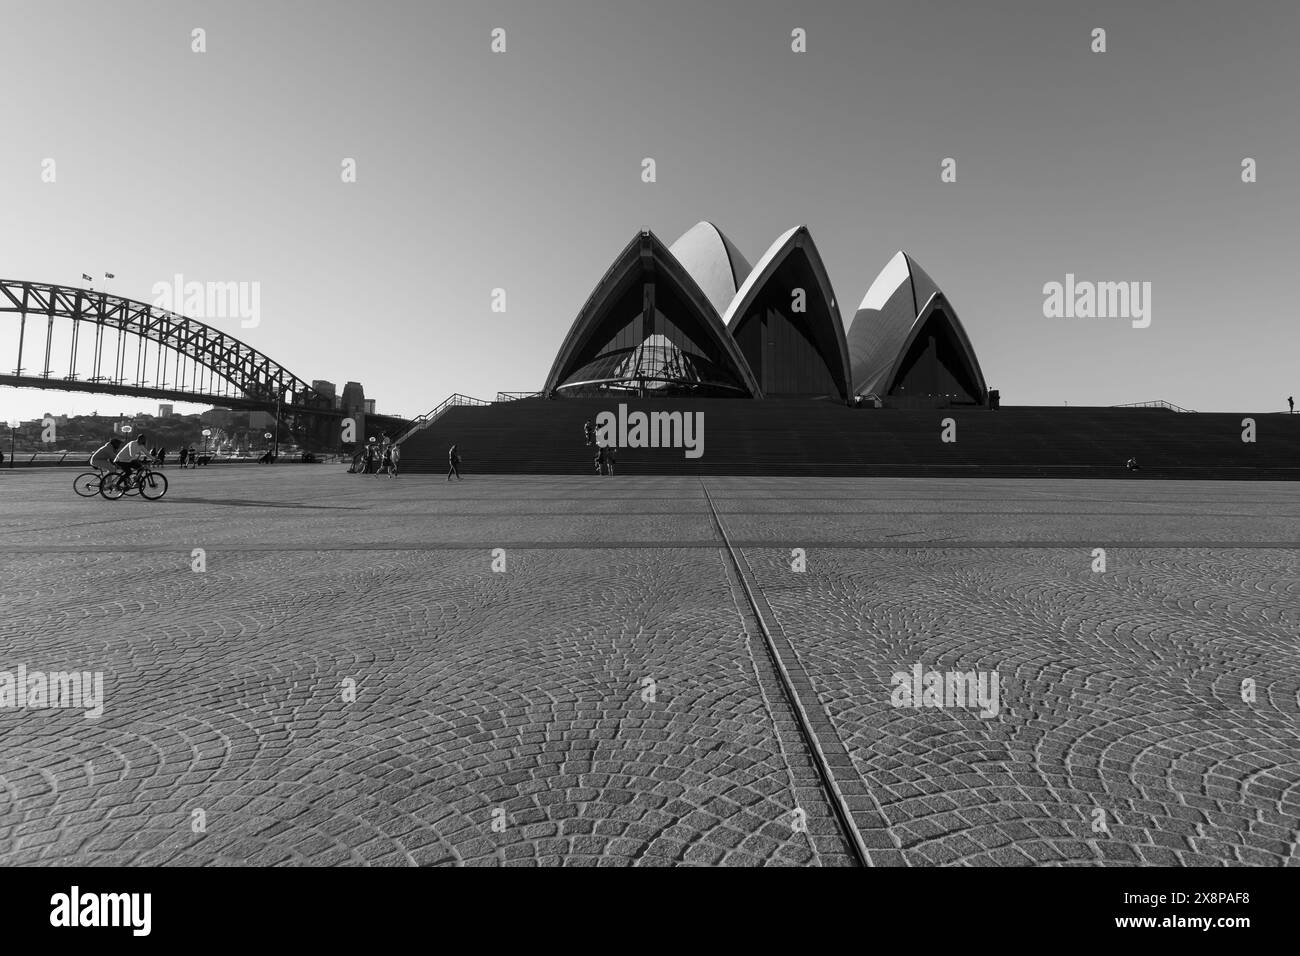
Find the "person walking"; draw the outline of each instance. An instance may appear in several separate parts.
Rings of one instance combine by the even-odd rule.
[[[178,453],[178,465],[181,470],[185,470],[188,456],[188,450],[183,444]]]
[[[613,477],[615,468],[617,447],[610,444],[605,449],[605,474]]]
[[[461,462],[461,457],[458,452],[458,446],[454,444],[450,446],[448,454],[449,468],[447,479],[449,482],[454,473],[458,481],[463,479],[459,470],[459,466]]]
[[[388,474],[390,478],[396,478],[400,459],[400,446],[396,443],[390,443],[388,450]]]

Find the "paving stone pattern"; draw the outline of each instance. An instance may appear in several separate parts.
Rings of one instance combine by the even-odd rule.
[[[880,865],[1297,865],[1300,802],[1300,486],[1279,483],[882,479],[587,478],[351,476],[332,466],[218,467],[178,473],[164,501],[77,499],[70,469],[0,471],[0,669],[102,671],[105,714],[93,721],[77,710],[0,709],[0,864],[287,865],[854,865],[856,837]],[[927,669],[998,672],[1002,709],[988,720],[969,708],[893,708],[890,675],[919,663]],[[1092,547],[1107,547],[1107,572],[1092,572]],[[807,571],[791,571],[791,548],[807,549]],[[795,704],[809,716],[822,758],[812,748]],[[204,549],[207,571],[192,571],[192,549]],[[833,810],[848,805],[855,838]],[[1256,682],[1256,700],[1242,701],[1244,679]]]

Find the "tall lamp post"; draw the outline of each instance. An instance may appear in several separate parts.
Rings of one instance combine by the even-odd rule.
[[[268,431],[264,433],[264,438],[267,443],[267,452],[270,453],[271,451],[271,445],[272,433]]]
[[[8,422],[11,429],[11,450],[9,466],[12,470],[14,463],[16,439],[16,432],[20,425],[19,420],[13,419]]]
[[[208,450],[208,440],[212,429],[204,428],[201,433],[204,439],[204,455],[207,456]]]

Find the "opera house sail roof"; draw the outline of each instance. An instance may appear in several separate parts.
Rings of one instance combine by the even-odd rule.
[[[903,251],[894,256],[869,288],[846,333],[827,271],[808,228],[800,224],[779,235],[753,267],[723,231],[707,220],[694,225],[668,247],[650,230],[641,230],[617,256],[575,318],[552,365],[544,390],[547,397],[600,394],[750,398],[811,397],[848,401],[869,394],[888,404],[986,404],[988,393],[974,350],[951,304],[924,270]]]
[[[594,391],[625,391],[666,395],[761,397],[761,391],[707,296],[685,268],[654,233],[644,229],[624,248],[577,315],[556,357],[545,386],[545,394],[588,394]]]
[[[831,395],[845,400],[851,395],[852,385],[844,328],[826,270],[807,227],[797,225],[774,241],[735,295],[723,319],[740,347],[765,395]]]
[[[957,403],[984,404],[987,400],[987,388],[971,343],[952,306],[929,275],[906,252],[899,251],[883,269],[864,296],[847,333],[855,394],[886,398],[927,400],[946,398]]]
[[[670,251],[696,282],[720,316],[724,315],[739,288],[751,271],[750,265],[734,244],[711,222],[701,221],[679,237],[670,247]]]

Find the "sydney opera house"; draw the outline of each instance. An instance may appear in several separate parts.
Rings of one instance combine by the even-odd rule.
[[[975,352],[950,302],[916,261],[901,251],[888,263],[865,294],[847,330],[821,257],[807,227],[797,226],[775,239],[755,265],[749,264],[733,242],[712,223],[699,222],[668,247],[651,231],[641,231],[619,254],[575,318],[547,377],[543,393],[550,398],[620,394],[644,397],[818,398],[891,407],[984,406],[990,397]]]
[[[1125,477],[1125,461],[1141,459],[1143,477],[1300,478],[1300,419],[1270,421],[1268,442],[1242,443],[1240,413],[1180,414],[1165,408],[1003,407],[997,390],[988,389],[975,349],[952,304],[928,273],[907,252],[898,252],[870,284],[847,325],[810,230],[800,225],[779,236],[753,265],[714,224],[701,221],[668,246],[649,230],[639,231],[614,259],[571,322],[540,391],[502,392],[491,402],[455,396],[412,424],[401,439],[404,470],[444,472],[451,443],[479,473],[591,474],[588,425],[598,433],[594,443],[616,446],[620,474]],[[680,424],[682,443],[670,437]]]

